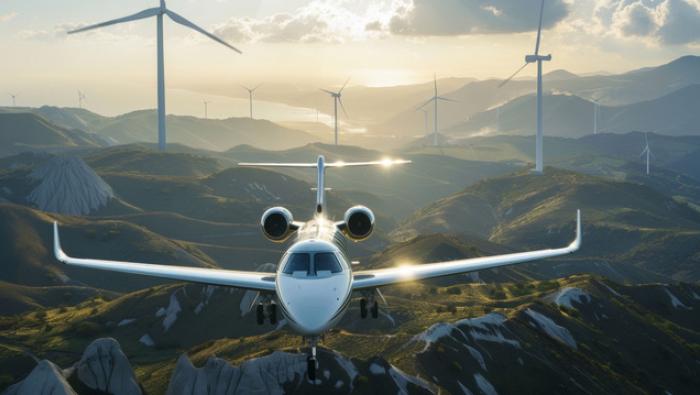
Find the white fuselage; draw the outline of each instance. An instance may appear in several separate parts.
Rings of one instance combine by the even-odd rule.
[[[336,325],[342,318],[349,304],[352,291],[352,270],[345,253],[342,249],[341,237],[333,222],[320,216],[308,222],[299,230],[297,241],[289,248],[280,261],[277,272],[276,281],[277,300],[283,315],[292,329],[304,335],[319,335]]]

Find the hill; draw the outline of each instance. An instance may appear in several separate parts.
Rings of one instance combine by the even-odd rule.
[[[92,148],[106,145],[106,141],[98,136],[83,132],[79,130],[60,127],[35,114],[24,112],[0,112],[0,156],[7,156],[27,151],[63,151],[67,149]]]
[[[645,131],[669,135],[696,135],[700,133],[698,116],[691,106],[700,99],[700,85],[690,85],[661,97],[646,101],[620,106],[600,106],[598,110],[598,133],[623,133],[631,131]],[[536,99],[534,95],[528,95],[515,99],[497,107],[474,115],[467,121],[451,127],[447,132],[455,134],[482,134],[487,133],[534,134],[536,126],[535,117]],[[580,137],[592,134],[594,129],[594,102],[573,95],[551,94],[544,96],[544,111],[543,116],[547,135],[562,137]]]
[[[639,102],[650,101],[668,95],[685,87],[700,84],[700,78],[695,71],[700,65],[700,56],[684,56],[665,64],[613,75],[572,76],[567,74],[564,78],[559,78],[563,74],[557,72],[552,79],[545,79],[545,89],[554,92],[564,92],[588,99],[596,98],[605,106],[624,106]],[[534,80],[514,80],[499,89],[500,80],[492,80],[468,82],[460,88],[441,92],[441,96],[457,101],[457,103],[441,103],[439,110],[441,131],[463,124],[476,114],[493,109],[514,99],[534,93],[536,88]],[[408,106],[389,120],[371,128],[374,133],[395,134],[406,137],[424,133],[423,114],[414,110],[423,102],[417,99],[413,104]],[[584,119],[589,126],[592,119],[592,105],[589,103],[589,117]],[[623,133],[636,129],[620,129]],[[578,130],[591,130],[591,126]],[[682,103],[683,108],[691,103]],[[631,122],[635,119],[631,117],[627,119]],[[579,118],[571,118],[575,121]]]
[[[418,211],[402,223],[392,234],[395,239],[408,240],[419,234],[450,233],[473,235],[516,248],[541,248],[566,244],[573,235],[573,215],[579,207],[583,212],[585,235],[582,250],[574,257],[565,259],[573,272],[596,270],[595,265],[586,266],[585,262],[606,262],[622,273],[629,266],[628,278],[637,281],[656,281],[661,278],[689,281],[698,281],[700,274],[696,269],[697,240],[700,235],[700,213],[647,186],[631,183],[612,181],[548,167],[543,177],[523,172],[482,181],[463,191],[440,200]],[[527,265],[547,271],[550,265]],[[561,273],[563,265],[557,265],[557,273]],[[668,255],[669,248],[674,251],[673,257]]]
[[[339,328],[326,335],[319,351],[322,374],[315,389],[328,393],[376,393],[378,388],[391,392],[426,393],[492,390],[500,393],[521,392],[544,393],[555,392],[586,393],[592,389],[603,391],[691,393],[699,383],[696,364],[698,316],[691,312],[700,307],[699,288],[687,285],[624,286],[589,276],[576,276],[552,281],[533,281],[492,284],[461,284],[448,287],[395,289],[387,295],[390,308],[383,308],[381,320],[357,320],[358,310],[353,306]],[[92,340],[108,334],[119,342],[108,341],[120,350],[116,355],[128,355],[133,370],[115,372],[114,378],[132,374],[146,393],[160,393],[182,386],[204,385],[212,388],[244,385],[248,391],[277,389],[296,392],[311,391],[310,383],[303,380],[304,356],[295,335],[284,328],[263,332],[256,325],[247,329],[253,317],[238,318],[238,314],[227,314],[228,320],[220,321],[221,311],[236,311],[239,292],[230,293],[217,289],[208,293],[204,287],[194,285],[161,287],[127,295],[111,301],[96,298],[69,309],[49,309],[0,319],[4,331],[0,343],[9,351],[8,342],[31,349],[38,358],[50,360],[63,368],[80,364],[95,344]],[[34,368],[33,364],[18,364],[17,354],[6,351],[0,354],[0,367],[9,374],[4,386],[18,382]],[[110,375],[112,365],[106,365],[95,374]],[[157,316],[152,313],[161,308],[175,313]],[[145,332],[153,342],[139,341]],[[229,327],[234,337],[220,335]],[[68,381],[75,386],[81,382],[74,377]],[[205,336],[193,339],[186,334]],[[179,309],[170,308],[176,301]]]

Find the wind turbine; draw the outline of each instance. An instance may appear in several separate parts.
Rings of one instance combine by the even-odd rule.
[[[455,100],[449,99],[444,97],[438,96],[436,75],[434,75],[434,95],[417,109],[421,109],[432,102],[433,102],[434,106],[434,122],[433,145],[438,147],[438,101],[443,100],[441,101],[456,102]]]
[[[11,98],[13,108],[14,107],[16,107],[16,97],[19,95],[13,94],[9,94]]]
[[[161,151],[165,151],[166,139],[166,125],[164,61],[163,17],[165,14],[173,21],[188,28],[192,29],[229,48],[241,54],[241,51],[214,35],[206,31],[185,18],[167,8],[164,0],[160,0],[159,7],[150,8],[132,15],[127,16],[69,31],[68,34],[73,34],[112,25],[143,19],[156,16],[157,22],[157,74],[158,116],[158,144]]]
[[[339,91],[335,92],[324,89],[320,89],[324,92],[328,93],[333,98],[334,102],[334,137],[335,145],[338,145],[338,105],[339,103],[342,110],[346,117],[348,117],[347,113],[343,105],[341,98],[342,92],[346,86],[350,79],[349,77],[342,86]]]
[[[81,91],[79,90],[77,91],[78,95],[78,106],[81,110],[83,107],[83,102],[86,98],[86,95]]]
[[[593,109],[593,134],[597,134],[599,130],[598,126],[599,122],[600,106],[599,97],[597,98],[593,98],[592,96],[591,100],[593,103],[594,108]]]
[[[204,118],[207,119],[208,119],[208,104],[212,103],[209,101],[204,100],[203,102],[204,106]]]
[[[542,111],[542,62],[547,61],[551,61],[552,57],[551,54],[547,55],[540,55],[539,53],[544,5],[544,0],[541,2],[537,35],[534,54],[525,56],[525,64],[518,69],[499,85],[499,89],[511,80],[522,70],[531,63],[537,63],[537,103],[536,116],[537,120],[536,143],[536,155],[535,172],[539,173],[543,173],[543,134]]]
[[[249,103],[250,115],[250,119],[253,119],[253,95],[254,91],[258,89],[262,84],[258,84],[258,85],[251,89],[243,85],[241,85],[244,89],[248,91],[249,95]]]
[[[646,132],[645,134],[645,147],[643,151],[641,152],[640,156],[646,156],[646,175],[648,176],[650,173],[650,156],[653,156],[649,145],[648,136]]]

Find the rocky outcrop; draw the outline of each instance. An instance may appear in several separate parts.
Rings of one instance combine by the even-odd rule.
[[[71,215],[86,215],[106,205],[114,196],[113,189],[80,158],[71,156],[65,156],[51,159],[30,173],[29,178],[39,182],[27,197],[27,200],[35,205],[41,210]]]
[[[13,385],[6,390],[2,395],[35,395],[40,394],[63,395],[75,395],[76,393],[67,382],[60,368],[48,360],[41,360],[25,379]]]
[[[223,359],[213,357],[208,359],[204,367],[198,368],[194,367],[186,355],[182,355],[179,359],[167,390],[167,395],[190,394],[283,394],[285,385],[303,380],[306,369],[306,360],[304,355],[276,351],[267,356],[246,361],[239,367],[232,366]]]
[[[109,338],[103,338],[94,341],[87,347],[81,358],[73,367],[73,373],[81,383],[91,389],[113,394],[126,395],[140,395],[142,392],[133,372],[131,365],[115,339]]]

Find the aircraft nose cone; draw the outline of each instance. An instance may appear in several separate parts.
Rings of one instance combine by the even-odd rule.
[[[349,294],[349,283],[345,276],[334,276],[323,279],[313,279],[286,277],[282,278],[278,281],[278,298],[291,325],[298,331],[304,334],[319,334],[330,328],[336,320]]]

